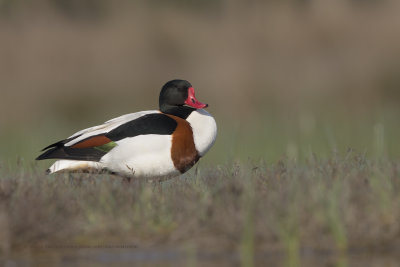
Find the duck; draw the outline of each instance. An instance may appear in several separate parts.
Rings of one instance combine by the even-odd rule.
[[[127,178],[150,179],[167,179],[181,175],[190,169],[208,152],[215,142],[217,134],[217,127],[216,122],[212,115],[204,109],[209,106],[197,100],[194,87],[186,80],[175,79],[167,82],[162,86],[159,97],[159,109],[143,111],[128,114],[109,120],[102,124],[78,131],[69,137],[45,147],[35,160],[56,159],[47,171],[48,174],[63,172],[102,173],[106,172]]]

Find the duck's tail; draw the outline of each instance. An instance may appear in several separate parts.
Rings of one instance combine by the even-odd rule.
[[[87,161],[65,160],[57,160],[47,171],[47,173],[50,174],[58,172],[78,172],[91,173],[95,173],[102,172],[104,168],[100,162]]]

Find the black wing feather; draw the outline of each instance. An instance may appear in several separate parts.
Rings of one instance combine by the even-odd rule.
[[[93,161],[98,161],[107,153],[104,151],[93,148],[81,148],[59,147],[53,147],[42,154],[36,158],[36,160],[51,159],[67,159],[72,160]]]
[[[82,135],[77,135],[72,138],[68,138],[57,142],[50,145],[42,149],[41,151],[44,151],[50,148],[55,147],[63,147],[64,145],[65,144],[76,138],[77,138]]]

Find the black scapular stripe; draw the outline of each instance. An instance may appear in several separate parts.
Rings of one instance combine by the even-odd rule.
[[[105,136],[113,141],[117,141],[128,137],[132,137],[140,135],[154,134],[163,135],[169,135],[173,133],[177,126],[177,122],[173,119],[164,114],[160,113],[156,113],[154,114],[148,114],[123,124],[105,134]]]
[[[154,114],[148,114],[131,121],[124,123],[104,135],[113,141],[117,141],[128,137],[132,137],[140,135],[152,134],[165,135],[169,135],[173,133],[177,126],[177,122],[173,119],[162,113],[158,113]],[[97,147],[89,148],[74,148],[64,145],[79,136],[63,140],[48,146],[41,151],[47,150],[37,157],[36,160],[51,159],[66,159],[73,160],[94,161],[98,161],[108,152],[95,148]]]

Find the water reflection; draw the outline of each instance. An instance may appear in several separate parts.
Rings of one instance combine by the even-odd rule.
[[[221,252],[193,251],[190,249],[149,249],[127,248],[74,248],[64,249],[47,248],[49,249],[31,250],[26,250],[22,252],[14,253],[7,258],[0,261],[0,265],[8,267],[17,266],[28,266],[32,265],[37,266],[240,266],[240,257],[238,252],[229,251]],[[300,252],[300,265],[309,267],[318,266],[326,266],[345,267],[349,266],[362,267],[376,267],[387,266],[385,267],[397,266],[400,261],[400,254],[391,252],[389,253],[360,252],[356,252],[349,254],[339,254],[329,251],[303,250]],[[282,251],[257,252],[254,261],[256,266],[292,266]]]

